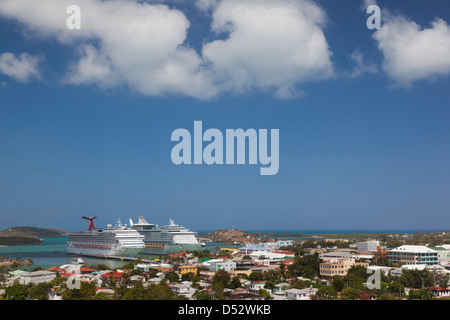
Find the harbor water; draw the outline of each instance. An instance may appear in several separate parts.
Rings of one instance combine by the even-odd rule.
[[[30,270],[40,266],[45,269],[55,266],[60,266],[66,264],[72,264],[75,256],[66,254],[66,244],[68,237],[64,237],[50,238],[43,238],[41,244],[37,245],[7,246],[0,247],[0,257],[18,258],[26,260],[28,259],[32,259],[34,265],[24,266],[19,269]],[[130,262],[126,260],[113,259],[90,257],[83,257],[86,266],[102,264],[107,266],[112,269],[120,267]],[[231,245],[226,245],[212,242],[210,243],[206,243],[204,248],[213,252],[222,247],[231,247]],[[146,255],[141,258],[153,260],[161,257],[159,256],[154,256]]]

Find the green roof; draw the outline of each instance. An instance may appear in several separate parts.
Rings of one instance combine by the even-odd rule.
[[[15,271],[10,271],[9,274],[14,277],[18,277],[24,275],[24,274],[28,274],[30,272],[23,270],[13,270]]]
[[[431,247],[429,248],[437,251],[447,251],[447,249],[440,247]]]
[[[212,259],[208,258],[205,258],[197,261],[202,262],[210,261]]]

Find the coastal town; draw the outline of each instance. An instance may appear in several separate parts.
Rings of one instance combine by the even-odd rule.
[[[238,232],[216,232],[215,236],[221,236],[224,246],[209,250],[205,249],[164,255],[152,260],[138,258],[125,260],[120,268],[110,269],[105,264],[87,265],[81,257],[74,257],[72,263],[44,268],[39,266],[27,272],[23,267],[31,262],[18,260],[8,257],[0,257],[0,299],[7,300],[228,300],[255,300],[425,300],[450,299],[450,245],[445,232],[431,234],[385,235],[362,241],[340,238],[314,238],[302,240],[291,237],[269,237],[243,236]]]

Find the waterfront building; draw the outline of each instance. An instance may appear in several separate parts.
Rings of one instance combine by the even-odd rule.
[[[432,249],[424,246],[412,245],[405,245],[395,248],[389,251],[388,256],[389,261],[393,263],[402,263],[408,265],[414,265],[418,264],[433,265],[438,264],[438,251]]]
[[[31,283],[31,284],[35,284],[52,281],[56,276],[57,275],[55,272],[43,270],[39,270],[39,271],[30,272],[26,274],[21,276],[19,282],[22,284],[27,285]]]

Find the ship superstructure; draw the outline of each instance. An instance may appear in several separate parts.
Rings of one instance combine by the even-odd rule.
[[[134,229],[144,236],[145,248],[139,254],[156,255],[164,255],[182,252],[183,251],[194,250],[198,250],[204,245],[196,239],[197,232],[192,231],[182,226],[175,224],[171,218],[169,221],[169,225],[159,227],[158,225],[149,223],[140,215],[136,223],[133,222],[131,218],[129,219],[130,227]]]
[[[89,230],[86,230],[69,234],[67,243],[66,244],[66,250],[68,254],[72,254],[88,256],[105,257],[112,257],[116,256],[121,257],[135,257],[141,250],[145,248],[144,240],[144,236],[135,230],[124,225],[118,219],[116,226],[107,225],[107,229],[96,229],[93,222],[96,217],[92,218],[82,217],[90,221],[89,226]]]

